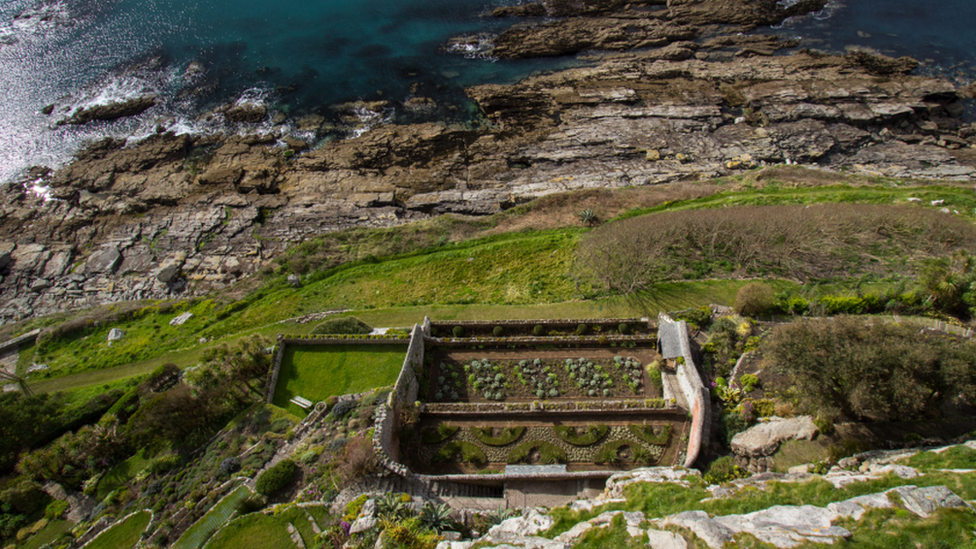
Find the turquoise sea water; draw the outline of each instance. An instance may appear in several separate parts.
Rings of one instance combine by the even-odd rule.
[[[843,52],[849,48],[868,49],[892,56],[911,56],[923,63],[918,72],[950,79],[962,85],[972,83],[976,74],[976,0],[943,0],[939,2],[926,2],[915,0],[830,0],[825,10],[816,14],[788,20],[777,28],[765,31],[801,38],[801,46],[833,52]]]
[[[462,121],[471,116],[462,91],[467,84],[511,82],[538,70],[553,70],[575,63],[570,59],[509,62],[487,59],[474,52],[448,51],[445,45],[451,36],[498,33],[515,21],[486,17],[494,7],[524,0],[377,0],[300,2],[296,0],[40,0],[0,0],[0,181],[8,180],[31,165],[58,166],[86,140],[108,135],[138,139],[153,132],[157,125],[185,133],[243,129],[200,119],[201,113],[242,98],[262,102],[294,119],[313,112],[336,120],[335,104],[358,100],[390,102],[382,117],[395,121],[443,119]],[[976,0],[945,0],[937,5],[909,0],[848,0],[845,5],[835,3],[816,16],[797,19],[767,31],[802,37],[802,46],[838,51],[854,44],[897,55],[910,55],[927,62],[923,70],[965,81],[975,72],[976,35],[970,29],[976,18]],[[159,96],[160,104],[138,117],[78,126],[55,125],[64,112],[83,106],[102,104],[149,93]],[[435,99],[438,109],[419,113],[404,110],[402,103],[414,95]],[[54,116],[41,115],[42,107],[56,105]]]

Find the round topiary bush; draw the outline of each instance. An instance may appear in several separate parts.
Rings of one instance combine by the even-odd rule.
[[[458,338],[464,337],[465,332],[464,327],[459,325],[460,326],[455,326],[452,331],[453,335]]]
[[[590,328],[587,324],[583,323],[578,325],[576,331],[577,335],[581,336],[586,335],[590,332]]]
[[[296,468],[295,463],[291,460],[286,459],[273,466],[262,473],[256,480],[256,491],[261,494],[267,496],[276,493],[288,485],[291,481],[294,475]]]
[[[618,333],[622,335],[627,335],[630,331],[630,327],[625,323],[620,323],[618,327]]]
[[[494,327],[492,331],[494,337],[502,337],[504,334],[504,328],[499,325],[494,326]]]
[[[536,336],[544,336],[545,334],[545,328],[541,325],[535,325],[532,330],[533,335]]]

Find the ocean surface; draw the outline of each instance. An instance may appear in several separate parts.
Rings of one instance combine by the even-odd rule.
[[[86,141],[108,135],[136,140],[151,134],[159,125],[176,132],[250,131],[263,128],[238,126],[200,116],[219,106],[243,101],[264,103],[271,113],[285,114],[293,134],[310,139],[315,135],[299,131],[295,120],[314,113],[338,124],[335,132],[317,137],[328,139],[355,134],[348,117],[360,117],[359,131],[371,123],[435,120],[470,121],[474,115],[462,89],[471,84],[513,82],[536,71],[560,69],[578,62],[573,59],[498,61],[486,56],[477,47],[448,49],[448,39],[457,35],[491,36],[514,22],[487,16],[493,8],[522,0],[321,0],[317,2],[250,0],[55,0],[0,0],[0,181],[8,181],[32,165],[60,166]],[[976,0],[945,0],[936,4],[907,0],[848,0],[846,4],[833,3],[821,13],[792,20],[768,31],[801,38],[801,46],[836,52],[849,47],[868,48],[892,55],[912,55],[926,64],[919,70],[968,84],[976,70],[976,35],[971,28],[976,20]],[[76,109],[146,95],[156,95],[160,103],[140,116],[79,126],[56,124]],[[359,100],[389,102],[376,113],[346,109],[342,121],[336,105]],[[403,108],[404,102],[414,96],[432,98],[437,107],[419,111]],[[43,107],[54,105],[53,115],[42,114]]]

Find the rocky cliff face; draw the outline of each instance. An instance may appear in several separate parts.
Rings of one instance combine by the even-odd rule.
[[[278,136],[190,137],[163,133],[130,147],[110,140],[94,143],[70,165],[56,172],[36,168],[24,181],[0,188],[0,322],[122,299],[158,298],[219,288],[248,275],[290,245],[317,234],[352,226],[383,227],[448,212],[472,215],[490,214],[545,194],[590,187],[644,185],[720,176],[763,164],[794,163],[867,171],[891,176],[965,180],[976,179],[976,127],[963,122],[962,94],[946,81],[909,75],[915,62],[857,54],[841,57],[805,52],[771,55],[787,45],[771,37],[725,34],[783,15],[766,4],[676,0],[620,6],[648,28],[674,29],[656,49],[607,55],[590,66],[529,78],[512,86],[488,85],[468,90],[484,116],[484,130],[432,124],[380,126],[357,137],[303,152],[306,144],[288,139],[288,148],[277,147]],[[618,9],[615,4],[549,3],[544,6],[551,13],[572,15],[556,24],[592,21]],[[533,56],[534,37],[546,37],[552,24],[517,29],[528,37],[519,40]],[[44,201],[30,190],[35,185],[49,186],[52,200]],[[712,29],[689,35],[688,27],[712,21]],[[744,13],[743,5],[767,7]]]

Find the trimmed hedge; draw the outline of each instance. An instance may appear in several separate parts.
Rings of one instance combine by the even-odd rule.
[[[452,462],[483,464],[487,463],[487,458],[483,451],[472,443],[461,441],[455,441],[444,445],[435,453],[431,460],[433,463]]]
[[[527,461],[532,451],[538,449],[540,453],[540,463],[546,464],[568,463],[568,459],[564,451],[557,446],[548,442],[537,440],[527,442],[513,449],[509,454],[507,462],[511,464],[528,462]]]
[[[518,426],[516,427],[510,427],[502,429],[501,433],[497,436],[493,435],[491,427],[472,427],[471,431],[478,440],[487,445],[499,447],[506,446],[515,442],[522,436],[525,431],[525,427]]]
[[[570,444],[577,446],[590,446],[594,444],[605,436],[609,430],[608,425],[592,425],[587,427],[581,428],[560,425],[553,428],[560,439]]]
[[[621,439],[608,442],[599,451],[594,458],[594,462],[598,464],[619,463],[624,461],[618,458],[618,453],[621,448],[630,447],[632,454],[632,458],[630,461],[634,463],[649,464],[656,462],[659,458],[652,455],[647,449],[643,448],[640,444],[630,440]]]
[[[632,433],[643,441],[656,446],[667,446],[672,430],[672,425],[668,424],[662,427],[659,433],[655,433],[655,427],[652,425],[629,425],[628,427],[631,433]]]
[[[364,322],[355,317],[345,317],[341,318],[330,319],[314,327],[309,334],[337,334],[360,335],[370,334],[374,329]]]
[[[256,491],[261,494],[267,496],[271,495],[279,491],[288,485],[294,476],[296,469],[295,463],[291,459],[286,459],[273,466],[262,473],[256,480]]]

